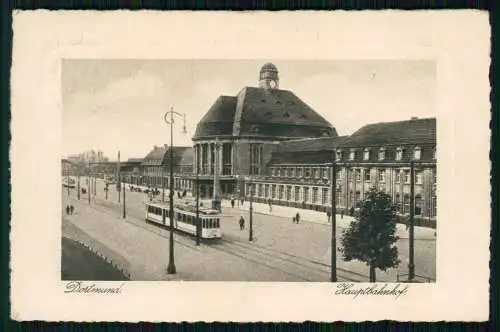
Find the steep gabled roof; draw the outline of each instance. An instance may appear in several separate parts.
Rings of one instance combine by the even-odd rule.
[[[182,154],[180,162],[181,165],[189,165],[193,163],[194,159],[194,149],[193,147],[189,147],[182,152]]]
[[[235,125],[233,128],[233,135],[267,136],[296,137],[298,138],[305,137],[337,136],[337,133],[330,123],[299,98],[292,91],[275,89],[269,90],[253,87],[246,87],[238,93],[237,98],[238,102],[235,120]]]
[[[280,142],[276,151],[274,152],[268,165],[277,164],[305,164],[328,163],[333,161],[333,149],[340,145],[347,136],[342,136],[340,137],[333,137],[309,139],[293,140]]]
[[[174,162],[174,166],[181,164],[185,153],[190,153],[186,151],[192,150],[192,147],[179,147],[175,146],[177,147],[168,148],[164,156],[163,160],[162,165],[170,165],[170,154],[172,150],[172,154]]]
[[[166,145],[162,146],[154,146],[152,150],[144,157],[142,164],[145,165],[161,165],[165,153],[167,149]]]
[[[200,137],[218,135],[231,135],[232,133],[234,115],[236,108],[236,97],[232,96],[219,96],[215,102],[200,121],[198,123],[194,137]]]
[[[350,148],[359,147],[383,146],[413,144],[436,144],[436,118],[426,118],[424,119],[416,119],[394,122],[385,122],[366,125],[347,138],[340,146]]]
[[[334,127],[324,118],[299,98],[292,91],[275,89],[271,90],[253,87],[244,87],[235,97],[229,96],[220,96],[198,123],[194,138],[221,136],[242,136],[265,137],[293,138],[316,137],[336,137],[337,133]]]

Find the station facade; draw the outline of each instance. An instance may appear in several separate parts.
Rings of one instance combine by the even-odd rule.
[[[273,64],[267,63],[260,69],[258,87],[244,87],[234,96],[220,96],[208,110],[197,126],[192,147],[173,147],[174,163],[174,189],[194,191],[198,180],[200,194],[202,198],[231,197],[259,202],[324,211],[331,207],[332,173],[332,163],[336,162],[336,206],[338,210],[346,212],[355,207],[363,200],[369,188],[374,186],[388,193],[397,204],[400,214],[409,213],[410,196],[410,162],[415,166],[415,215],[434,219],[436,215],[436,118],[420,119],[414,118],[403,121],[374,123],[364,126],[350,136],[338,136],[336,128],[291,91],[280,89],[279,72]],[[160,188],[164,185],[169,189],[170,148],[166,145],[153,147],[144,158],[125,161],[120,164],[122,179],[129,183]],[[113,172],[114,164],[108,171]]]

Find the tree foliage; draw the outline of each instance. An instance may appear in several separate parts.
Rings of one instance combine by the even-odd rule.
[[[396,228],[396,207],[392,202],[391,197],[387,194],[372,187],[367,194],[365,201],[361,203],[359,213],[346,230],[344,230],[341,241],[343,248],[340,249],[345,261],[358,260],[366,263],[370,268],[370,281],[375,281],[375,268],[385,271],[385,269],[399,266],[398,251],[395,245],[398,238],[395,234]]]

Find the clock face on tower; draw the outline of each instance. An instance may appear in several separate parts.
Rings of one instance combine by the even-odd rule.
[[[276,81],[272,80],[270,80],[269,85],[270,87],[274,89],[275,88],[277,84],[276,85]]]

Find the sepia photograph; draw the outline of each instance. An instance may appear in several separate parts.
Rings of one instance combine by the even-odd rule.
[[[436,63],[432,61],[364,60],[327,61],[253,60],[70,60],[62,62],[62,121],[64,155],[62,159],[62,280],[137,280],[321,282],[336,281],[371,282],[436,282],[436,163],[436,119],[435,115]]]
[[[477,11],[283,12],[270,13],[188,12],[129,12],[17,11],[13,15],[11,154],[11,315],[13,320],[155,322],[184,322],[423,321],[476,321],[488,318],[490,225],[489,36],[488,15]]]

